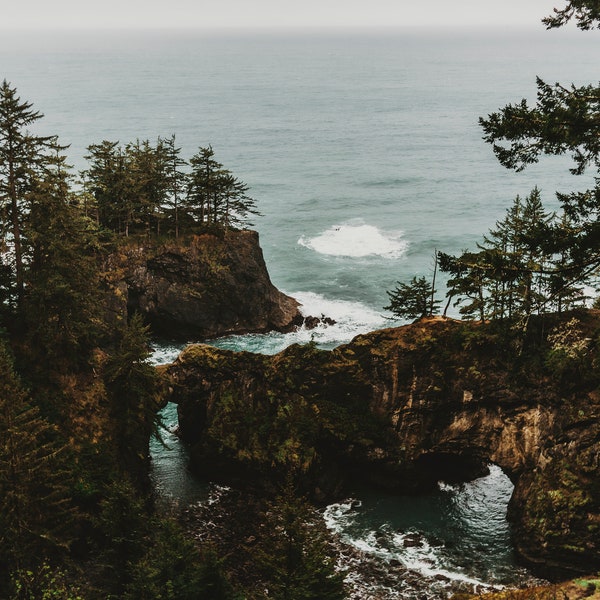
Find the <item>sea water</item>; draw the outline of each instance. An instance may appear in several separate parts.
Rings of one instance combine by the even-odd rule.
[[[518,174],[502,168],[483,139],[478,120],[508,103],[536,97],[535,77],[568,85],[595,82],[600,51],[596,32],[546,31],[470,31],[414,30],[263,33],[167,32],[6,33],[0,36],[0,73],[46,116],[38,125],[42,133],[58,134],[76,171],[85,167],[86,146],[106,139],[123,142],[174,134],[186,159],[203,146],[212,145],[216,158],[248,185],[263,216],[254,220],[274,285],[291,295],[308,294],[312,313],[336,312],[335,302],[357,327],[373,327],[372,310],[380,314],[379,326],[385,322],[386,291],[416,275],[431,276],[435,249],[453,253],[473,247],[504,213],[517,194],[524,196],[537,184],[549,209],[558,206],[553,192],[585,189],[591,178],[570,176],[565,158],[548,158]],[[364,321],[358,316],[358,305],[365,310]]]
[[[298,299],[306,315],[333,317],[336,325],[287,334],[235,336],[213,341],[218,347],[273,353],[294,342],[314,341],[327,349],[350,340],[354,335],[395,323],[385,309],[388,290],[415,275],[431,277],[435,250],[456,253],[473,246],[502,216],[517,194],[524,196],[537,184],[548,209],[558,208],[554,192],[587,188],[591,178],[571,176],[564,156],[544,160],[519,174],[502,169],[485,143],[477,120],[510,102],[535,99],[535,76],[565,85],[595,83],[600,55],[596,32],[454,31],[410,30],[281,33],[171,32],[4,33],[0,38],[0,75],[17,87],[19,94],[46,115],[36,128],[41,134],[58,134],[76,171],[85,167],[86,146],[106,140],[123,142],[174,134],[187,159],[202,146],[212,145],[217,159],[248,185],[263,215],[254,221],[274,285]],[[393,497],[357,489],[354,497],[328,507],[324,514],[328,526],[339,535],[345,570],[358,598],[442,597],[455,587],[517,584],[530,576],[515,567],[505,515],[512,485],[495,466],[488,477],[460,486],[440,485],[436,493],[417,499]],[[196,481],[186,470],[186,453],[174,434],[177,413],[171,404],[164,411],[166,446],[153,441],[154,477],[158,492],[181,502],[202,501],[210,496],[208,483]],[[181,346],[156,345],[155,362],[173,360]]]

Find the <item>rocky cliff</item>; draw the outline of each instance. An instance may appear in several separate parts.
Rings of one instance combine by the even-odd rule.
[[[118,253],[112,257],[111,273],[119,273],[122,296],[126,300],[129,313],[140,312],[156,334],[184,340],[208,338],[230,334],[276,330],[287,331],[302,321],[297,302],[274,287],[269,277],[256,231],[225,231],[218,235],[205,234],[162,244],[133,243],[120,247]]]
[[[600,406],[598,352],[599,312],[586,312],[568,323],[533,322],[528,339],[517,339],[488,325],[437,319],[370,333],[330,352],[296,345],[273,357],[221,351],[205,346],[191,346],[169,367],[170,399],[179,404],[180,434],[191,447],[194,468],[227,481],[272,482],[291,469],[297,474],[299,483],[316,498],[325,499],[335,496],[357,478],[399,492],[418,492],[442,479],[453,481],[467,480],[485,473],[488,463],[497,463],[516,485],[508,514],[514,526],[516,548],[522,558],[555,575],[569,571],[587,572],[600,568]]]

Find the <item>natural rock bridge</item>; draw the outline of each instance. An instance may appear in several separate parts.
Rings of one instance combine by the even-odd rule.
[[[597,345],[598,312],[580,314],[580,326],[587,336],[587,350],[578,361],[565,356],[560,369],[543,366],[548,350],[543,333],[551,323],[533,324],[529,338],[518,348],[489,325],[434,319],[399,328],[372,332],[332,351],[321,351],[312,346],[293,346],[275,356],[227,352],[204,346],[190,346],[168,369],[169,399],[179,404],[180,434],[191,447],[194,468],[213,478],[268,487],[292,469],[301,485],[316,498],[326,500],[342,492],[357,479],[403,493],[417,493],[440,480],[466,481],[484,473],[491,462],[500,466],[516,486],[509,507],[516,548],[522,558],[555,575],[596,570],[600,567],[600,480],[598,468],[600,445],[600,402]]]

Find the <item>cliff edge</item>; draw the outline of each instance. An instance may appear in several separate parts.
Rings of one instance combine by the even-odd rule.
[[[303,321],[298,302],[275,288],[270,279],[259,243],[258,233],[250,230],[222,232],[218,235],[207,234],[190,236],[181,241],[171,241],[160,244],[131,243],[119,248],[118,256],[110,259],[118,265],[111,265],[111,271],[120,274],[119,285],[129,313],[139,312],[151,326],[154,334],[179,340],[204,339],[225,335],[272,331],[288,331]]]
[[[402,493],[421,491],[440,481],[465,481],[485,474],[489,462],[499,465],[516,486],[508,509],[518,555],[547,575],[559,576],[571,572],[592,572],[600,567],[600,373],[598,351],[600,312],[589,312],[531,323],[528,339],[519,341],[487,324],[434,319],[363,335],[332,351],[321,351],[313,346],[292,346],[275,356],[228,352],[201,345],[188,347],[167,370],[170,388],[169,399],[179,404],[180,434],[190,446],[194,469],[225,481],[267,486],[293,470],[301,487],[318,499],[332,499],[356,479]]]

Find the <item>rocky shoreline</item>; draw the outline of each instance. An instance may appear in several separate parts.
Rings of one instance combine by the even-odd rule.
[[[179,404],[180,434],[190,447],[194,469],[237,485],[276,486],[290,467],[297,471],[299,485],[314,498],[323,501],[341,496],[349,478],[402,493],[422,491],[442,477],[462,482],[480,476],[489,462],[497,463],[516,485],[508,514],[515,529],[515,545],[520,557],[544,575],[590,572],[600,567],[600,549],[595,528],[600,519],[600,499],[594,475],[600,448],[598,378],[594,368],[596,346],[591,345],[586,365],[576,366],[588,375],[577,379],[539,365],[540,347],[529,356],[499,350],[502,340],[486,325],[445,320],[431,320],[400,328],[383,330],[362,336],[330,352],[295,345],[272,357],[223,351],[205,346],[190,346],[168,369],[169,399]],[[579,315],[590,337],[598,330],[599,312],[589,311]]]

